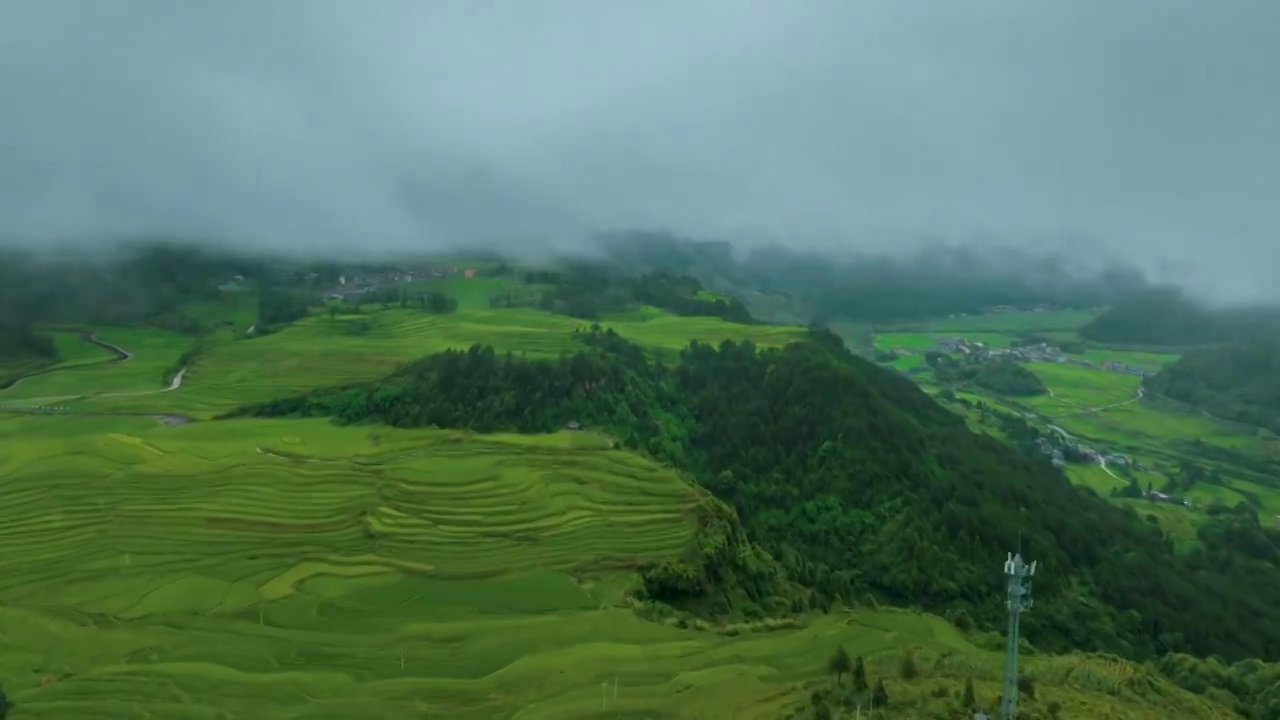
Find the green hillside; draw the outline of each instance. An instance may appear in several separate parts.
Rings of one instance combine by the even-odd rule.
[[[855,598],[872,592],[882,600],[972,615],[995,628],[1001,619],[1003,595],[987,581],[991,559],[1019,543],[1054,571],[1039,583],[1044,606],[1026,627],[1042,647],[1065,651],[1082,645],[1140,658],[1171,651],[1269,658],[1279,647],[1280,627],[1263,620],[1265,605],[1252,590],[1280,583],[1273,566],[1242,561],[1221,565],[1222,546],[1205,555],[1180,557],[1158,529],[1094,496],[1079,493],[1060,472],[969,429],[907,381],[845,353],[823,334],[778,350],[759,352],[749,344],[695,345],[683,353],[675,370],[647,361],[641,349],[608,332],[584,335],[584,350],[556,361],[530,361],[479,347],[422,360],[376,384],[332,390],[249,408],[245,413],[266,416],[333,415],[345,422],[377,421],[403,427],[436,425],[484,430],[546,431],[574,421],[599,428],[688,472],[738,511],[748,532],[811,594],[778,596],[782,587],[736,566],[726,589],[724,568],[709,564],[663,575],[650,595],[676,605],[727,617],[774,615],[788,607],[827,607],[836,597]],[[1194,618],[1211,611],[1220,621],[1210,628]],[[1215,580],[1211,583],[1189,583],[1191,576]]]
[[[1024,413],[1039,405],[1072,433],[1107,434],[1150,448],[1134,421],[1165,447],[1190,421],[1133,399],[1135,377],[1049,363],[1013,364],[936,402],[903,376],[847,353],[831,332],[757,323],[733,298],[679,275],[508,267],[504,262],[408,260],[401,266],[291,265],[212,255],[193,258],[164,248],[131,256],[120,276],[84,269],[67,299],[32,310],[39,286],[0,301],[48,356],[7,366],[19,381],[0,391],[0,479],[6,491],[0,542],[0,689],[16,706],[7,718],[804,718],[865,716],[875,696],[878,718],[952,718],[996,707],[1003,661],[1001,561],[1016,546],[1040,563],[1034,610],[1023,619],[1023,718],[1268,718],[1280,633],[1266,603],[1277,588],[1280,540],[1241,509],[1187,522],[1107,495],[1113,474],[1055,469],[995,412]],[[1265,508],[1280,504],[1237,465],[1219,458],[1176,477]],[[984,324],[984,342],[1006,348],[1030,331],[1069,334],[1092,314],[1005,315]],[[1206,453],[1253,453],[1245,439],[1195,430]],[[864,666],[866,686],[829,665],[840,647]],[[931,348],[904,326],[894,346]]]
[[[830,686],[823,667],[836,645],[867,658],[870,679],[884,678],[898,717],[933,717],[931,710],[955,706],[964,679],[973,679],[979,701],[991,707],[1002,667],[997,641],[965,636],[941,618],[867,608],[805,618],[768,632],[715,632],[640,617],[624,597],[637,563],[678,557],[691,542],[697,491],[671,472],[584,432],[523,436],[337,427],[319,420],[240,420],[165,428],[149,420],[9,416],[0,420],[0,431],[22,450],[0,458],[7,491],[0,541],[6,566],[0,586],[0,631],[7,640],[0,671],[19,718],[323,718],[328,717],[557,718],[571,717],[776,718]],[[1057,703],[1061,717],[1226,718],[1228,714],[1127,662],[1105,658],[1032,656],[1024,662],[1039,689],[1023,706],[1038,713]],[[920,669],[917,678],[900,677],[901,656],[910,651]]]
[[[1273,433],[1280,433],[1280,339],[1270,338],[1247,343],[1240,343],[1192,351],[1163,370],[1147,383],[1151,391],[1195,407],[1209,414],[1238,422],[1265,427]]]

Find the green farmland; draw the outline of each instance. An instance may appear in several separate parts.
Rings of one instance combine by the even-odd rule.
[[[979,405],[1011,415],[1030,418],[1044,430],[1052,423],[1094,448],[1109,454],[1124,454],[1142,463],[1146,470],[1105,469],[1095,464],[1069,464],[1065,470],[1072,482],[1107,498],[1127,487],[1131,476],[1141,489],[1161,489],[1189,463],[1205,469],[1209,476],[1171,492],[1192,502],[1192,508],[1117,497],[1115,503],[1131,507],[1166,532],[1179,550],[1188,551],[1201,545],[1196,530],[1207,520],[1206,507],[1248,505],[1269,525],[1280,515],[1280,439],[1256,428],[1220,420],[1158,398],[1140,397],[1141,376],[1102,369],[1103,363],[1116,362],[1153,373],[1179,356],[1124,347],[1108,347],[1088,344],[1084,350],[1068,354],[1068,362],[1033,362],[1024,364],[1046,386],[1047,394],[1016,399],[998,397],[966,384],[952,388],[968,406],[955,405],[973,430],[1008,440],[1005,431],[975,408]],[[933,388],[932,373],[913,375],[910,370],[924,365],[924,351],[936,345],[939,338],[957,337],[995,347],[1008,344],[1015,333],[1031,333],[1059,340],[1078,340],[1073,329],[1089,319],[1090,313],[1046,312],[1042,313],[1004,313],[947,319],[875,335],[875,349],[908,352],[886,366],[906,372],[927,389]]]
[[[871,677],[883,677],[905,717],[925,718],[968,676],[988,702],[998,691],[1001,663],[998,639],[967,638],[941,619],[897,611],[858,610],[819,617],[766,632],[731,634],[643,620],[622,599],[636,563],[678,556],[693,539],[689,513],[699,494],[676,475],[587,433],[522,436],[336,427],[326,422],[247,420],[165,427],[147,419],[0,416],[0,432],[17,451],[0,458],[5,488],[0,628],[7,645],[0,666],[22,718],[580,718],[775,718],[822,685],[826,658],[838,643],[867,658]],[[1060,703],[1064,717],[1156,718],[1177,708],[1183,718],[1222,718],[1222,712],[1127,663],[1083,657],[1029,658],[1043,690],[1029,709]],[[894,673],[908,650],[924,670],[908,682]]]
[[[553,357],[578,347],[572,332],[588,323],[537,311],[480,307],[479,292],[445,316],[401,308],[321,311],[268,335],[246,336],[255,319],[245,294],[183,310],[216,329],[200,339],[152,328],[96,328],[98,337],[130,353],[125,361],[69,330],[54,333],[62,359],[54,369],[0,393],[0,410],[57,405],[55,415],[0,414],[0,479],[5,487],[0,590],[0,676],[18,709],[12,718],[450,718],[708,718],[776,720],[833,686],[824,669],[836,645],[866,658],[869,677],[884,679],[899,717],[922,719],[952,711],[965,679],[972,679],[980,702],[990,706],[998,692],[1002,660],[999,637],[963,634],[942,618],[865,606],[752,627],[714,626],[639,611],[628,595],[641,564],[678,558],[696,542],[692,511],[703,495],[684,478],[586,431],[524,436],[337,426],[322,420],[200,421],[238,405],[339,383],[374,379],[415,357],[479,342],[530,356]],[[1222,709],[1179,690],[1142,667],[1106,657],[1031,655],[1023,661],[1041,687],[1023,708],[1067,718],[1227,718]],[[671,357],[691,341],[751,340],[764,347],[798,339],[801,328],[738,324],[641,308],[601,321],[653,353]],[[1081,402],[1102,391],[1064,376],[1061,390]],[[146,415],[184,414],[197,421],[173,427]],[[918,677],[904,678],[898,670],[907,654],[919,665]],[[183,382],[170,389],[165,382],[184,365]],[[905,369],[924,365],[920,354],[902,360]]]
[[[64,405],[83,410],[121,412],[157,411],[208,417],[244,404],[293,394],[321,386],[372,380],[414,359],[450,348],[465,348],[476,343],[493,345],[497,350],[548,358],[578,348],[572,332],[590,325],[584,321],[534,310],[514,309],[463,309],[443,316],[397,308],[350,314],[318,313],[272,334],[246,339],[222,332],[209,338],[186,372],[180,392],[163,392],[166,374],[196,342],[192,338],[161,330],[129,328],[105,329],[98,335],[134,354],[128,361],[33,377],[0,394],[0,404]],[[801,336],[801,328],[734,324],[715,318],[677,316],[650,308],[600,321],[647,348],[672,358],[694,338],[710,343],[749,339],[761,346],[779,346]]]

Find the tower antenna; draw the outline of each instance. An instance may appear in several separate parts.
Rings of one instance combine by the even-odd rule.
[[[1021,533],[1019,533],[1019,553],[1008,555],[1003,571],[1008,578],[1008,628],[1006,642],[1006,658],[1004,679],[1001,697],[1000,716],[1001,720],[1016,720],[1018,696],[1018,671],[1019,623],[1020,615],[1032,607],[1030,578],[1034,575],[1036,568],[1035,560],[1029,565],[1025,564],[1021,555]]]

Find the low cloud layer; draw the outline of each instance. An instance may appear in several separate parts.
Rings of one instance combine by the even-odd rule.
[[[1077,236],[1221,298],[1280,298],[1271,275],[1280,264],[1275,198],[1280,188],[1280,2],[1177,0],[968,1],[814,0],[751,2],[736,0],[374,0],[172,2],[168,0],[8,0],[0,5],[0,243],[158,232],[290,248],[417,248],[487,240],[537,247],[570,243],[592,229],[640,226],[722,237],[779,238],[796,245],[879,249],[921,234],[961,239],[987,233],[1012,241],[1069,251]]]

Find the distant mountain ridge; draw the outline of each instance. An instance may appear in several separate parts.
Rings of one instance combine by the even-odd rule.
[[[613,261],[640,270],[655,270],[693,275],[712,289],[739,294],[745,302],[753,291],[774,294],[792,299],[795,310],[820,323],[836,320],[863,322],[907,321],[964,312],[971,313],[994,307],[1047,305],[1088,308],[1114,304],[1146,289],[1148,284],[1140,271],[1125,265],[1100,266],[1096,259],[1032,252],[1015,248],[927,242],[904,254],[849,253],[844,255],[789,249],[775,244],[737,252],[729,242],[693,240],[662,232],[628,232],[601,237]]]
[[[1176,287],[1160,286],[1129,295],[1081,329],[1081,335],[1087,339],[1104,342],[1172,346],[1190,346],[1251,341],[1271,337],[1280,338],[1280,308],[1258,305],[1241,307],[1213,308],[1200,304]]]

